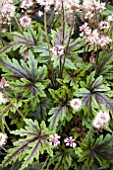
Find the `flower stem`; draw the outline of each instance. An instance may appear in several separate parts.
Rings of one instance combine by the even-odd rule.
[[[7,154],[8,152],[2,145],[1,147]]]
[[[16,22],[20,32],[23,33],[23,31],[15,15],[14,18]]]
[[[46,39],[48,47],[49,56],[51,59],[50,51],[50,47],[48,35],[47,28],[47,24],[46,15],[46,11],[44,6],[44,26]]]
[[[44,170],[44,166],[45,167],[50,156],[48,155],[42,167],[41,166],[41,170]]]
[[[48,50],[50,59],[48,64],[48,68],[51,73],[52,71],[51,59],[50,46],[48,35],[47,28],[47,23],[46,16],[47,18],[46,14],[46,10],[44,6],[44,27],[45,31],[46,41],[48,46]],[[51,81],[53,85],[54,87],[55,85],[55,78],[53,73],[51,76]]]

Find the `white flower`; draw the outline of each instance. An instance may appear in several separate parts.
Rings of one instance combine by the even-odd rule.
[[[110,25],[109,22],[105,21],[101,21],[99,25],[101,30],[106,29],[108,29]]]
[[[106,8],[106,3],[101,2],[99,8],[100,6],[100,10],[105,10]]]
[[[97,46],[99,38],[99,34],[97,30],[96,29],[92,31],[92,33],[87,35],[86,38],[86,42],[87,42],[91,44],[96,44]]]
[[[0,92],[0,104],[4,103],[5,101],[4,96],[3,98],[3,93]]]
[[[50,11],[50,7],[51,6],[47,5],[43,8],[47,11],[46,12]]]
[[[101,111],[97,113],[93,121],[93,126],[98,129],[102,129],[107,126],[110,120],[110,116],[108,112],[105,112]]]
[[[38,4],[40,4],[42,6],[46,6],[46,7],[54,4],[54,0],[36,0]]]
[[[38,16],[41,17],[43,16],[43,12],[42,11],[38,11]]]
[[[0,147],[6,144],[7,135],[0,132]]]
[[[108,17],[108,22],[113,22],[113,13],[111,13]]]
[[[8,0],[7,2],[11,4],[12,3],[13,5],[13,0]]]
[[[21,4],[21,8],[26,8],[24,9],[31,7],[33,5],[33,1],[31,0],[23,0]]]
[[[22,27],[29,27],[27,26],[31,25],[31,18],[30,18],[27,16],[22,16],[24,17],[20,18],[20,23]]]
[[[60,137],[60,135],[59,137],[56,133],[55,135],[50,135],[50,139],[49,139],[51,146],[52,144],[55,148],[59,143],[60,145],[60,140],[59,142]]]
[[[71,107],[75,110],[79,110],[82,104],[82,101],[78,98],[74,98],[76,99],[72,99],[70,102]]]
[[[76,147],[75,139],[72,138],[74,137],[71,137],[64,139],[65,144],[66,142],[66,146],[69,146],[74,148],[75,147]]]

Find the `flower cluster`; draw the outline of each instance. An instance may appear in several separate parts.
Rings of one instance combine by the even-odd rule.
[[[1,147],[6,144],[7,136],[7,135],[0,132],[0,147]]]
[[[60,140],[59,142],[60,137],[60,135],[59,137],[56,133],[55,135],[50,135],[50,139],[48,140],[50,140],[50,144],[54,146],[55,147],[60,144]],[[76,147],[75,139],[73,137],[69,137],[69,138],[64,139],[64,142],[66,146],[69,146],[74,148],[75,147]]]
[[[79,4],[79,0],[56,0],[54,6],[56,13],[57,14],[62,13],[62,9],[64,11],[64,15],[66,20],[69,24],[71,24],[75,18],[76,11],[77,13],[79,10],[80,5]]]
[[[87,0],[84,0],[81,6],[81,11],[83,14],[85,20],[86,18],[89,22],[93,22],[94,21],[95,23],[95,15],[98,15],[98,17],[100,13],[104,10],[105,10],[106,7],[105,6],[106,4],[96,0],[89,0],[91,1]]]
[[[112,14],[108,16],[109,17],[105,20],[100,21],[100,17],[99,17],[103,10],[107,9],[106,8],[105,6],[106,4],[101,2],[97,0],[93,0],[89,1],[88,0],[84,0],[80,7],[80,11],[82,15],[82,21],[85,23],[79,27],[80,33],[79,35],[82,37],[83,36],[85,36],[86,44],[96,48],[99,47],[102,49],[105,47],[109,47],[108,46],[111,41],[110,37],[107,34],[113,19]]]
[[[102,129],[107,126],[108,126],[108,124],[110,120],[110,116],[108,112],[105,112],[101,111],[97,113],[93,121],[93,126],[98,129]]]
[[[74,98],[76,99],[72,99],[70,102],[71,107],[76,111],[80,109],[82,104],[82,101],[78,98]]]
[[[43,0],[39,1],[41,0],[36,0],[36,1],[39,5],[44,6],[45,10],[48,11],[50,10],[50,6],[53,5],[54,5],[54,0]]]
[[[91,30],[91,27],[90,29],[87,23],[83,24],[83,25],[79,27],[80,31],[81,31],[80,36],[85,36],[86,42],[87,43],[91,45],[98,46],[100,46],[102,49],[105,45],[106,47],[111,41],[111,39],[107,36],[103,34],[99,34],[98,30],[97,29]],[[104,24],[102,27],[103,22],[99,23],[101,24],[101,29],[108,28],[108,25],[104,26]]]
[[[11,19],[14,15],[15,11],[15,6],[13,4],[13,0],[8,0],[6,4],[5,2],[2,7],[0,13],[1,11],[2,20],[3,24],[9,24],[11,20]]]
[[[21,6],[19,7],[26,9],[27,9],[33,5],[33,1],[31,0],[22,0]]]

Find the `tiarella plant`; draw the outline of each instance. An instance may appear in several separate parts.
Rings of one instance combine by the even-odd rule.
[[[113,170],[113,52],[112,48],[113,44],[113,4],[109,1],[89,0],[25,0],[21,1],[17,0],[1,0],[0,9],[0,71],[1,75],[0,88],[0,162],[0,168],[3,169],[7,167],[11,170],[46,170],[94,170],[98,169]]]

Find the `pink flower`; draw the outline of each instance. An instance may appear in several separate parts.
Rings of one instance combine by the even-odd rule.
[[[8,85],[9,86],[9,84],[7,84],[7,82],[5,78],[3,76],[0,83],[1,88],[5,89]]]
[[[74,137],[70,137],[68,138],[67,138],[63,141],[67,144],[65,145],[68,146],[75,148],[73,147],[76,147],[75,139],[72,138]]]
[[[31,18],[30,18],[27,16],[22,16],[24,17],[20,18],[20,23],[22,27],[29,27],[27,26],[31,25]]]
[[[90,56],[89,60],[91,64],[92,63],[95,63],[95,59],[94,56]]]
[[[70,102],[71,107],[75,110],[76,110],[76,111],[80,109],[82,102],[79,98],[74,98],[76,99],[72,99]]]
[[[48,140],[50,140],[50,144],[54,146],[55,148],[59,143],[60,145],[60,140],[59,142],[60,137],[60,135],[59,137],[56,133],[55,135],[50,135],[50,139]]]
[[[23,59],[26,60],[28,59],[28,51],[24,50],[26,51],[23,51],[21,55],[22,55]]]

